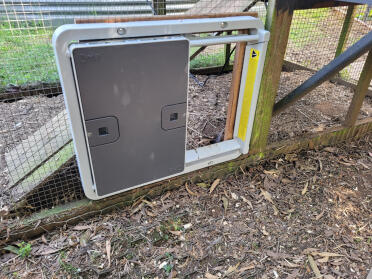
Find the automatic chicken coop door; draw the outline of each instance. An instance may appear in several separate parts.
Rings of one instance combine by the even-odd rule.
[[[229,160],[233,159],[248,152],[251,131],[269,33],[264,30],[260,19],[248,16],[148,21],[118,23],[104,23],[65,25],[57,29],[53,37],[53,44],[66,104],[69,115],[80,174],[85,193],[88,198],[97,199]],[[191,47],[230,43],[247,42],[243,66],[233,139],[192,150],[185,150],[187,119],[187,97],[189,73],[189,51]],[[231,31],[249,30],[248,34],[238,33],[233,35],[217,36],[198,36],[193,34]]]

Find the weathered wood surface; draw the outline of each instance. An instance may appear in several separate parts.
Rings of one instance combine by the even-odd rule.
[[[203,169],[181,176],[168,180],[152,184],[101,200],[97,201],[93,201],[85,199],[36,213],[26,219],[15,220],[10,223],[8,227],[4,226],[0,227],[0,246],[20,238],[24,239],[31,238],[66,224],[74,224],[89,217],[127,206],[144,197],[151,198],[170,190],[180,188],[188,181],[196,182],[201,180],[210,182],[217,178],[223,178],[238,171],[242,168],[254,165],[263,160],[276,157],[280,155],[323,146],[333,145],[344,141],[348,139],[355,139],[372,132],[372,117],[357,121],[356,125],[350,128],[340,126],[332,128],[322,132],[295,139],[284,141],[270,145],[263,152],[246,154],[234,160],[211,167]]]
[[[12,199],[13,205],[12,210],[16,210],[23,207],[26,203],[26,198],[32,195],[36,192],[43,188],[44,185],[49,182],[50,183],[55,184],[54,187],[58,186],[55,177],[59,176],[60,173],[64,171],[66,167],[69,163],[73,159],[75,154],[71,138],[67,143],[54,154],[37,167],[34,171],[29,174],[21,181],[16,185],[10,189],[10,198]]]
[[[11,187],[23,179],[47,160],[71,140],[71,134],[69,129],[67,112],[63,110],[52,119],[13,149],[5,154],[5,160],[7,164]]]
[[[250,149],[256,152],[264,150],[267,144],[268,135],[271,123],[272,113],[276,95],[279,87],[280,75],[285,55],[293,14],[293,10],[289,9],[284,9],[281,5],[282,1],[277,0],[275,1],[270,1],[266,21],[266,30],[270,30],[270,38],[268,45],[259,94],[257,104],[251,139]]]
[[[233,138],[233,134],[236,115],[238,99],[239,96],[240,84],[242,74],[245,51],[247,43],[244,42],[236,44],[235,56],[233,70],[232,79],[230,89],[229,99],[228,106],[225,128],[224,136],[224,140],[228,140]]]
[[[359,79],[357,87],[354,94],[345,119],[344,125],[350,127],[354,125],[357,119],[362,105],[367,93],[368,88],[372,79],[372,50],[370,50],[365,63]]]
[[[356,10],[356,6],[349,6],[346,13],[342,29],[340,35],[338,45],[336,50],[335,57],[339,56],[344,50],[345,50],[347,41],[353,24],[353,22],[355,15]]]
[[[144,21],[148,21],[169,20],[186,19],[209,18],[229,17],[240,16],[247,16],[258,17],[258,14],[255,12],[227,12],[220,13],[208,14],[203,10],[201,15],[199,10],[199,14],[194,14],[172,15],[159,16],[137,17],[126,17],[118,18],[120,17],[112,18],[102,18],[98,19],[88,18],[77,19],[74,21],[78,24],[85,23],[116,23],[123,22]]]

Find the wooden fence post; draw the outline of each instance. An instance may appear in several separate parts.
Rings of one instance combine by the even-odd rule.
[[[267,52],[259,94],[256,110],[250,145],[250,150],[253,152],[259,152],[264,150],[267,144],[272,115],[272,110],[279,85],[280,77],[285,55],[293,14],[293,9],[288,5],[288,0],[270,0],[269,3],[265,28],[270,31],[270,40],[268,44]]]
[[[351,29],[354,18],[355,17],[356,7],[355,5],[350,5],[352,6],[348,6],[347,13],[346,13],[341,33],[339,38],[338,45],[336,50],[335,57],[339,56],[345,49],[346,45]]]
[[[358,116],[359,112],[364,100],[368,90],[368,88],[372,79],[372,50],[370,50],[366,60],[358,82],[357,87],[354,94],[350,105],[345,119],[344,126],[349,127],[354,126]]]

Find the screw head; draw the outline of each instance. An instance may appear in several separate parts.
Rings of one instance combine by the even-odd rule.
[[[118,28],[117,31],[118,34],[121,35],[125,35],[126,31],[126,29],[124,28]]]
[[[221,28],[226,28],[228,24],[227,22],[221,22],[220,25]]]

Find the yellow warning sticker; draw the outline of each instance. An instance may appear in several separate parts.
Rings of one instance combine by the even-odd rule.
[[[260,52],[257,50],[252,48],[250,51],[250,55],[249,57],[247,74],[244,89],[241,113],[240,118],[238,136],[244,143],[246,136],[248,123],[251,106],[252,98],[256,76],[257,71]]]

